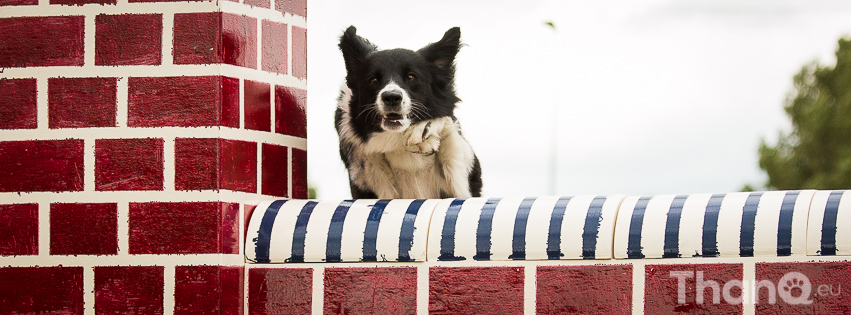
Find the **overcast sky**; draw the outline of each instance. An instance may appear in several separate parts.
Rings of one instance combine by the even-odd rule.
[[[838,37],[851,35],[851,1],[839,0],[610,0],[596,1],[526,0],[352,1],[308,0],[308,136],[309,182],[323,199],[349,198],[347,174],[339,157],[333,115],[345,71],[342,57],[337,47],[339,35],[350,25],[380,48],[417,48],[438,40],[449,27],[461,26],[463,47],[457,58],[456,88],[462,100],[456,111],[468,139],[482,163],[485,196],[523,196],[599,194],[664,194],[719,193],[739,190],[744,184],[762,185],[766,178],[759,168],[757,150],[762,139],[774,144],[780,131],[792,128],[783,110],[784,99],[792,89],[792,77],[810,60],[833,65]],[[552,20],[555,30],[544,24]]]

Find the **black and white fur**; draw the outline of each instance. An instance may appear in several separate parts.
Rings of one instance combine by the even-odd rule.
[[[460,29],[456,27],[447,31],[442,39],[417,51],[402,49],[378,50],[376,46],[356,34],[356,28],[351,26],[342,34],[339,46],[343,54],[347,71],[346,84],[342,89],[335,117],[335,124],[339,136],[341,157],[349,173],[352,198],[463,198],[480,196],[482,184],[480,164],[470,145],[461,134],[460,126],[454,115],[455,104],[460,101],[454,90],[454,59],[460,47]]]

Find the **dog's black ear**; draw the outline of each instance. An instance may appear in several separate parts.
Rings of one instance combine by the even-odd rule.
[[[450,70],[454,69],[454,60],[461,46],[460,37],[460,27],[453,27],[446,32],[441,40],[437,42],[429,44],[418,51],[425,59],[440,68],[446,70]]]
[[[339,47],[343,54],[346,68],[348,73],[347,80],[350,88],[353,88],[353,81],[348,78],[357,71],[362,63],[366,60],[366,56],[378,48],[365,39],[356,34],[356,28],[353,26],[349,26],[344,32],[340,39]]]

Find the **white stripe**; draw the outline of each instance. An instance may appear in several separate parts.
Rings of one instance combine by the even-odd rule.
[[[307,204],[307,200],[289,200],[281,206],[274,220],[270,237],[270,254],[269,258],[271,262],[283,262],[292,256],[292,248],[295,226],[298,217],[303,207]],[[259,227],[262,216],[256,218],[258,227]],[[254,246],[250,246],[246,248],[254,250]],[[254,255],[254,253],[249,254]]]
[[[786,191],[770,191],[763,193],[757,210],[754,227],[754,237],[753,256],[777,256],[777,242],[780,212],[783,200],[786,194]]]
[[[399,252],[399,240],[401,229],[407,208],[413,200],[405,200],[397,199],[389,202],[385,208],[384,212],[381,218],[377,233],[377,240],[376,244],[377,256],[377,261],[382,261],[382,256],[389,261],[397,261]]]
[[[432,199],[424,201],[419,210],[414,225],[415,228],[413,241],[410,253],[410,258],[417,261],[427,261],[427,247],[429,240],[430,224],[436,215],[433,214],[441,201]],[[436,252],[439,256],[439,250]],[[437,244],[439,249],[439,241]],[[395,250],[398,254],[398,249]]]
[[[683,206],[683,210],[680,217],[679,238],[679,252],[682,258],[692,257],[693,255],[702,253],[703,229],[704,219],[706,211],[706,207],[712,194],[695,194],[688,197]]]
[[[810,206],[815,190],[807,190],[805,191],[801,191],[796,200],[793,217],[792,228],[791,255],[806,255],[807,229],[807,223]]]
[[[807,255],[818,256],[821,249],[821,234],[826,205],[830,192],[831,191],[818,191],[813,196],[808,217],[807,230]]]
[[[664,251],[664,242],[667,220],[667,214],[676,195],[662,195],[651,198],[644,213],[641,231],[641,253],[648,258],[662,258]]]
[[[526,236],[526,260],[539,259],[548,259],[547,251],[547,245],[549,234],[549,226],[553,210],[556,203],[560,197],[550,196],[546,197],[539,197],[533,205],[528,217]]]
[[[627,258],[627,252],[629,229],[632,213],[637,202],[640,197],[636,196],[629,196],[624,199],[618,211],[617,220],[618,224],[616,224],[615,229],[613,247],[614,258],[621,259]],[[565,240],[564,229],[562,231],[562,242],[564,243]]]
[[[493,215],[492,228],[490,235],[491,247],[490,251],[493,255],[489,256],[491,260],[509,260],[509,256],[513,254],[513,247],[514,231],[517,213],[519,212],[519,208],[524,198],[503,198],[497,205]],[[464,227],[472,229],[475,233],[477,225]],[[475,255],[476,251],[474,250],[471,255]]]
[[[728,193],[725,197],[721,205],[718,217],[718,227],[716,235],[718,254],[722,257],[739,257],[741,229],[741,225],[743,210],[746,200],[750,193]]]
[[[313,211],[307,226],[307,231],[305,239],[305,262],[323,262],[326,257],[326,252],[327,242],[330,224],[333,214],[342,201],[341,200],[322,201],[317,204]]]
[[[837,229],[836,234],[836,255],[847,255],[851,254],[851,191],[846,191],[842,196],[838,208],[836,225]]]
[[[365,236],[364,232],[368,218],[373,206],[378,200],[356,200],[349,209],[344,220],[341,241],[340,257],[342,261],[361,261],[363,256],[364,240]]]
[[[247,260],[255,260],[255,247],[254,239],[259,238],[259,227],[262,220],[262,217],[272,201],[263,201],[256,206],[249,220],[249,223],[246,228],[247,229],[244,254]]]
[[[468,261],[472,260],[476,253],[476,234],[482,207],[486,204],[488,198],[473,198],[465,201],[458,215],[455,227],[455,243],[454,256],[464,256]],[[435,231],[442,235],[442,225]],[[438,251],[434,255],[439,256],[439,251],[440,247],[438,245]],[[491,246],[492,253],[495,246]]]
[[[582,236],[584,229],[585,220],[589,207],[595,196],[574,196],[568,204],[565,210],[561,228],[560,249],[563,255],[560,259],[582,259]]]
[[[620,205],[625,196],[621,195],[615,195],[611,196],[607,196],[602,208],[601,221],[598,231],[597,243],[595,253],[595,259],[612,259],[613,257],[612,247],[613,241],[616,216]]]
[[[437,203],[431,216],[430,224],[427,227],[427,253],[426,261],[436,261],[440,254],[440,244],[442,236],[442,230],[445,223],[445,217],[449,206],[453,200],[451,199],[444,199]]]

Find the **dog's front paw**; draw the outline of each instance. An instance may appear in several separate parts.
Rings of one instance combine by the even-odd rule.
[[[441,138],[439,133],[442,128],[442,122],[429,121],[418,123],[410,128],[408,138],[406,144],[406,150],[411,153],[426,155],[431,155],[437,152],[439,149]]]

